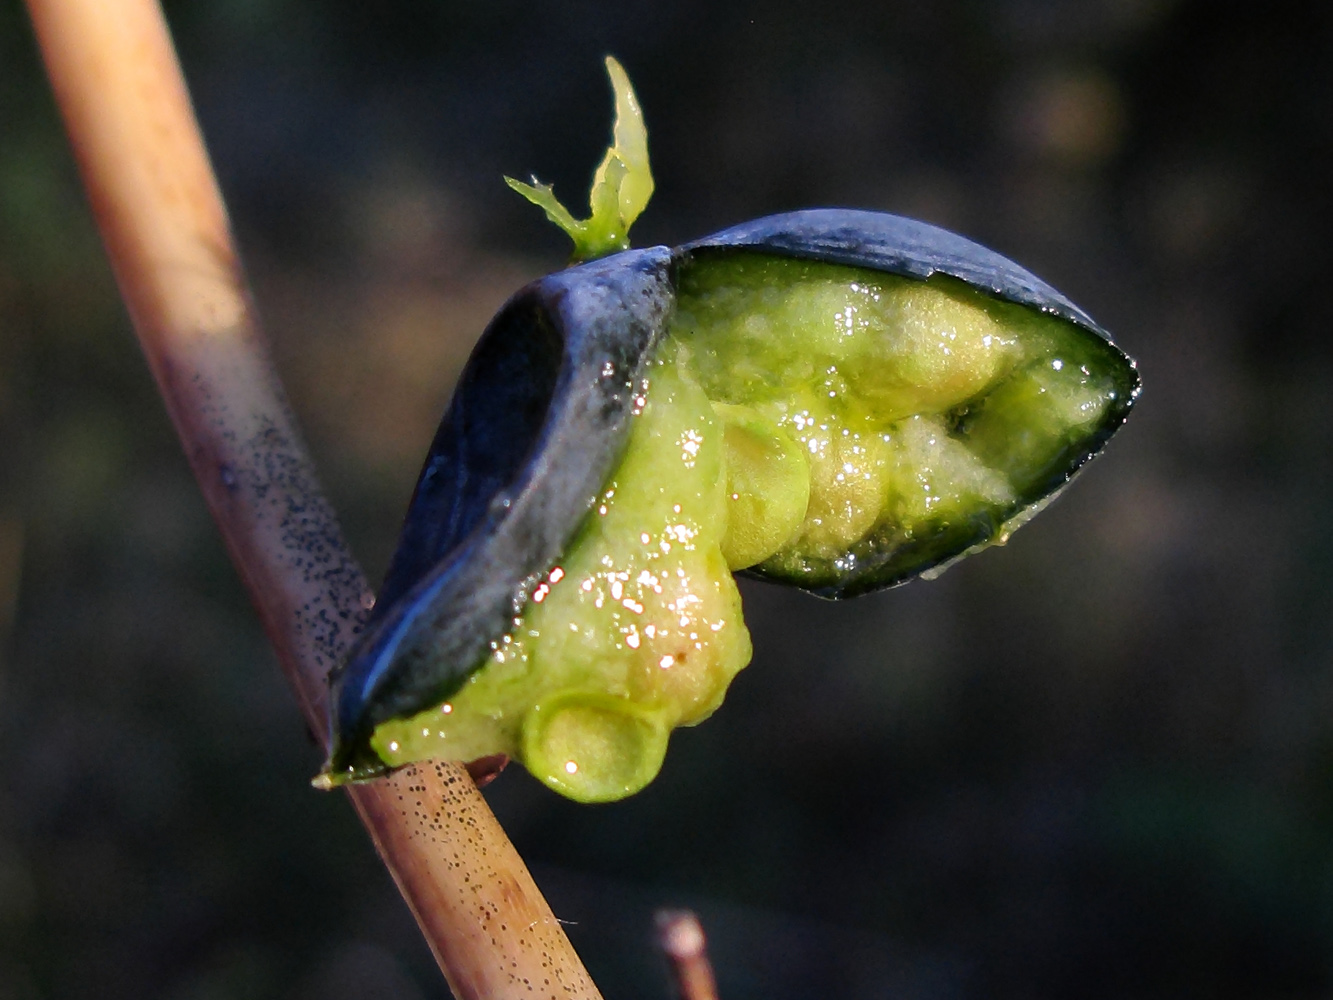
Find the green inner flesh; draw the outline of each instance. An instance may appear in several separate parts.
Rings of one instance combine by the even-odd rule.
[[[646,369],[650,393],[635,421],[625,456],[559,565],[551,569],[532,594],[519,626],[499,641],[489,659],[444,706],[378,726],[371,744],[387,764],[396,765],[431,756],[470,759],[499,751],[511,755],[552,788],[582,802],[619,799],[643,787],[659,770],[671,728],[701,721],[719,705],[730,680],[751,658],[750,638],[741,619],[740,597],[721,550],[726,518],[722,421],[669,342]]]
[[[732,407],[744,408],[748,430],[794,442],[808,461],[809,481],[769,474],[761,506],[747,499],[745,487],[756,476],[750,451],[726,449],[733,489],[733,534],[780,539],[773,545],[735,546],[744,556],[730,564],[839,598],[907,579],[983,545],[1004,541],[1027,509],[1063,484],[1074,467],[1099,446],[1129,403],[1135,376],[1121,354],[1103,340],[1060,319],[980,294],[955,279],[936,277],[924,282],[850,267],[749,254],[708,257],[683,271],[672,330],[709,398],[722,405],[730,434]],[[793,531],[778,522],[808,489],[804,517]]]
[[[377,727],[371,745],[391,767],[428,757],[470,759],[503,751],[551,787],[579,801],[606,801],[632,794],[657,775],[671,730],[711,715],[752,652],[731,570],[744,569],[842,597],[934,569],[977,548],[1004,540],[1099,442],[1128,403],[1134,377],[1118,351],[1072,324],[978,294],[950,278],[921,282],[854,268],[749,254],[697,258],[682,268],[677,309],[667,337],[644,373],[648,386],[622,462],[560,563],[540,582],[512,632],[496,642],[488,660],[445,705]]]

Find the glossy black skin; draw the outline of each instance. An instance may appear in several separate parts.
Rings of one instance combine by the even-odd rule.
[[[662,247],[629,251],[553,274],[521,290],[492,321],[475,349],[433,442],[406,517],[396,554],[365,632],[333,683],[335,704],[332,771],[363,778],[385,770],[367,743],[376,725],[444,702],[483,663],[490,647],[511,627],[539,578],[556,562],[608,478],[628,439],[631,407],[642,364],[664,334],[674,302],[673,269],[691,257],[748,250],[862,267],[922,279],[943,273],[997,297],[1059,316],[1111,343],[1109,335],[1068,299],[1015,263],[948,231],[897,216],[849,210],[813,210],[772,216],[725,230],[672,251]],[[1078,466],[1097,451],[1123,419],[1139,389],[1133,390]],[[898,578],[855,588],[855,592],[905,582]]]
[[[623,254],[549,276],[519,291],[488,326],[468,363],[429,452],[407,514],[397,550],[365,631],[340,674],[334,678],[334,748],[329,769],[362,777],[385,770],[366,743],[377,724],[447,700],[486,657],[490,643],[508,631],[539,577],[555,563],[609,476],[626,443],[640,368],[665,328],[672,301],[669,250],[658,248]]]
[[[980,291],[1066,319],[1111,343],[1110,335],[1078,307],[1052,287],[1012,261],[957,234],[926,223],[891,214],[841,209],[814,209],[776,215],[745,223],[682,246],[680,253],[751,248],[771,254],[861,267],[924,280],[936,274],[954,277]]]

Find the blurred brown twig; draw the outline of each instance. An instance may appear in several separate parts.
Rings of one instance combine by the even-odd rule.
[[[680,1000],[718,1000],[715,978],[706,950],[706,939],[701,925],[695,914],[689,911],[663,910],[656,914],[659,945],[669,962]]]

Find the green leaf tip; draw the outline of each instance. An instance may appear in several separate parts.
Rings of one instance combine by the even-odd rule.
[[[505,176],[506,184],[545,211],[549,220],[569,235],[574,243],[573,262],[593,260],[629,248],[628,231],[650,200],[654,187],[648,159],[647,134],[638,100],[623,68],[615,58],[607,56],[605,62],[614,93],[616,114],[613,130],[613,142],[595,173],[589,199],[591,215],[587,220],[578,220],[556,199],[551,185],[541,183],[534,176],[530,185]]]

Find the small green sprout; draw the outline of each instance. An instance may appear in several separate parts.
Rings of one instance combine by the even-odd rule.
[[[595,174],[590,194],[590,218],[579,221],[555,198],[552,185],[542,183],[534,176],[530,185],[506,176],[505,181],[513,189],[544,210],[548,218],[570,236],[574,243],[573,262],[581,262],[606,256],[629,248],[628,230],[650,201],[654,186],[648,160],[647,134],[639,104],[625,71],[615,58],[608,56],[605,61],[615,97],[616,118],[613,128],[613,141]]]

